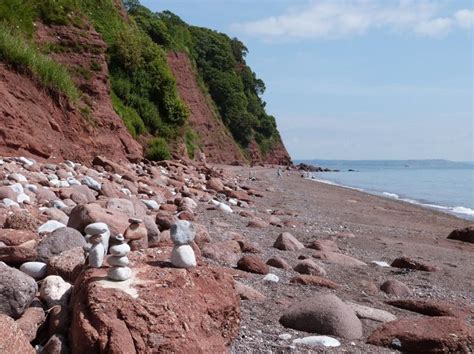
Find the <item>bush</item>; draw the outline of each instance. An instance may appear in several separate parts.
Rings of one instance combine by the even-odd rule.
[[[184,139],[187,151],[189,158],[193,159],[195,155],[196,150],[198,149],[198,145],[197,145],[199,137],[198,136],[189,126],[185,132]]]
[[[40,84],[50,91],[63,94],[75,101],[79,98],[80,94],[68,72],[64,67],[45,55],[41,54],[37,48],[20,35],[13,33],[3,25],[0,25],[0,60],[9,64],[17,70],[29,73],[40,82]]]
[[[170,153],[168,145],[165,139],[156,137],[158,138],[153,138],[149,143],[145,153],[145,157],[149,160],[156,161],[165,160],[169,160],[171,157],[171,153]]]

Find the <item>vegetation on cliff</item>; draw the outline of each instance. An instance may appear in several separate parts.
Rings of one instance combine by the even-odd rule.
[[[117,0],[5,0],[0,3],[0,60],[21,72],[30,74],[50,92],[67,96],[74,102],[80,99],[80,110],[87,110],[81,97],[81,90],[74,83],[74,79],[78,74],[87,78],[87,71],[95,68],[71,68],[54,61],[48,54],[69,51],[81,53],[81,48],[64,48],[57,44],[39,47],[35,41],[36,22],[40,21],[48,25],[71,26],[85,30],[91,25],[100,33],[108,46],[107,57],[112,93],[112,101],[115,111],[120,115],[131,134],[136,138],[142,135],[147,137],[140,141],[149,141],[147,156],[151,158],[163,158],[170,155],[168,145],[180,141],[186,145],[189,155],[192,156],[199,145],[199,138],[187,123],[188,112],[177,91],[175,79],[167,63],[166,54],[170,51],[186,52],[195,68],[202,90],[209,94],[216,109],[216,114],[244,150],[255,140],[264,154],[280,141],[274,117],[265,113],[265,102],[260,98],[266,87],[245,62],[247,48],[237,39],[208,29],[190,26],[170,12],[154,13],[139,4],[137,0],[123,0],[128,12],[127,16]]]

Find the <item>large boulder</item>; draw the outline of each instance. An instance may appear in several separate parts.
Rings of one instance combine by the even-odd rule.
[[[25,310],[33,300],[37,291],[37,284],[33,278],[18,270],[10,267],[0,262],[0,314],[4,314],[13,318],[17,318],[21,316]]]
[[[30,345],[29,340],[22,331],[19,325],[11,318],[5,315],[0,314],[0,353],[32,354],[36,353],[35,349]]]
[[[474,343],[474,332],[473,327],[467,324],[463,320],[452,317],[423,317],[421,318],[408,318],[389,322],[378,328],[370,335],[367,341],[370,344],[394,348],[403,352],[416,353],[471,353]]]
[[[450,239],[462,241],[470,243],[474,243],[474,226],[470,226],[463,229],[458,229],[453,231],[449,234],[447,238]]]
[[[103,209],[100,205],[93,203],[89,204],[79,205],[73,208],[69,217],[68,227],[72,227],[82,233],[84,232],[84,228],[91,223],[100,222],[107,223],[112,235],[123,233],[129,225],[129,215],[120,211],[109,209]]]
[[[280,318],[280,322],[283,326],[294,329],[314,333],[332,335],[348,339],[357,339],[362,337],[362,325],[360,321],[353,310],[336,296],[332,294],[319,294],[296,303],[289,308]]]
[[[86,243],[85,239],[81,233],[73,228],[67,227],[63,227],[53,231],[52,233],[43,238],[40,242],[37,247],[38,255],[38,260],[46,263],[48,259],[65,251],[77,247],[81,247],[87,244]]]
[[[186,270],[167,267],[171,248],[159,252],[154,249],[138,252],[132,252],[128,255],[134,265],[132,277],[125,282],[115,282],[107,280],[97,280],[106,276],[106,269],[87,269],[76,282],[71,301],[73,311],[72,326],[70,331],[71,347],[73,353],[96,353],[103,352],[105,347],[109,353],[182,352],[225,352],[226,348],[238,333],[240,320],[239,299],[234,289],[232,277],[218,268],[202,266]]]

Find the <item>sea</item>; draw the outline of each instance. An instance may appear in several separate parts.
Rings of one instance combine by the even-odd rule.
[[[335,170],[340,172],[315,172],[309,178],[322,182],[351,188],[392,199],[396,199],[438,210],[466,219],[474,221],[474,162],[458,162],[443,160],[300,160],[295,163],[301,162]]]

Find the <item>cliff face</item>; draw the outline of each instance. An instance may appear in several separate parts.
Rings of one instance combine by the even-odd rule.
[[[210,107],[210,98],[206,98],[198,84],[196,76],[188,56],[184,53],[171,52],[168,56],[168,62],[176,79],[179,93],[182,100],[184,101],[190,112],[189,123],[192,128],[199,136],[199,147],[201,151],[205,153],[208,162],[221,163],[232,163],[230,162],[251,163],[276,164],[287,165],[291,164],[291,159],[285,147],[281,141],[278,141],[268,153],[263,154],[255,141],[251,142],[247,150],[247,157],[244,156],[241,150],[225,126]]]
[[[64,98],[52,98],[30,77],[13,71],[7,66],[0,62],[0,155],[24,154],[47,159],[70,159],[89,163],[93,157],[99,154],[108,156],[116,161],[141,158],[143,153],[140,145],[134,140],[125,127],[121,119],[114,111],[112,107],[105,54],[106,46],[97,32],[91,28],[86,30],[63,26],[48,27],[38,23],[36,43],[40,46],[48,45],[62,48],[61,52],[50,55],[56,60],[77,73],[74,77],[75,84],[82,90],[81,102],[73,105]],[[88,48],[79,53],[76,48]],[[95,70],[90,70],[92,65]]]
[[[234,161],[245,162],[245,158],[239,148],[222,122],[215,115],[210,108],[207,100],[198,84],[191,64],[186,54],[172,52],[166,57],[176,79],[179,95],[188,108],[190,114],[188,120],[190,126],[198,135],[199,139],[198,144],[200,149],[206,156],[208,162],[219,163],[230,163]]]

